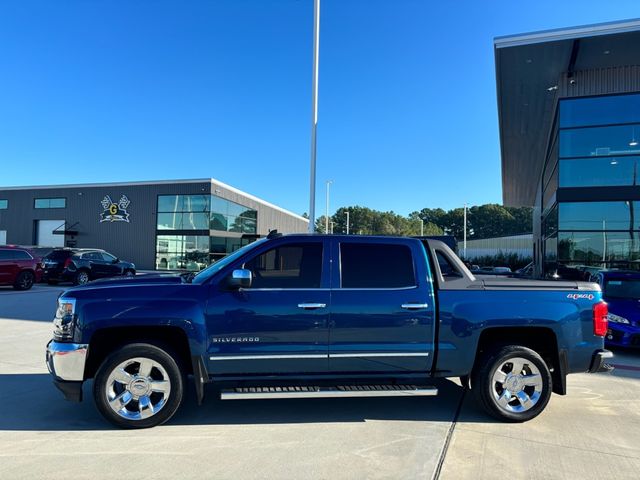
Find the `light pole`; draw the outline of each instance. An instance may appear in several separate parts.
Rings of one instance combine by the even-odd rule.
[[[467,245],[467,205],[465,202],[464,207],[464,211],[463,218],[464,216],[463,237],[463,257],[466,261]]]
[[[346,212],[346,234],[349,235],[349,217],[350,215],[348,209]]]
[[[421,231],[420,235],[421,237],[424,236],[424,220],[421,218],[419,218],[421,226]]]
[[[319,59],[320,11],[320,0],[314,0],[314,30],[313,53],[312,95],[312,114],[311,137],[310,170],[310,195],[309,222],[308,231],[312,234],[315,230],[315,212],[316,190],[316,178],[317,126],[318,116],[317,112],[318,104],[318,81]]]
[[[334,182],[331,180],[327,180],[326,183],[326,205],[325,226],[325,232],[329,234],[329,205],[330,189],[330,185]]]
[[[330,233],[333,234],[334,232],[334,226],[335,222],[333,221],[330,222],[331,226],[331,230]]]

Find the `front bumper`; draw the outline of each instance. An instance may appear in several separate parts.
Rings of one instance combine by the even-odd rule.
[[[83,382],[84,378],[84,374],[88,348],[88,344],[63,343],[52,340],[47,344],[46,357],[46,361],[49,372],[53,375],[56,380],[68,382],[75,381]]]
[[[604,362],[608,359],[613,358],[613,352],[603,349],[594,352],[589,370],[588,371],[589,373],[606,372],[610,372],[615,368],[610,365]]]

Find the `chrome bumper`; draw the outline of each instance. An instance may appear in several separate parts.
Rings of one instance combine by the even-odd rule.
[[[612,352],[604,349],[600,349],[593,353],[591,365],[588,371],[590,373],[605,372],[609,372],[615,368],[605,362],[610,359],[614,356]]]
[[[57,379],[65,381],[83,381],[86,360],[88,348],[88,344],[61,343],[52,340],[47,344],[46,361],[49,372]]]

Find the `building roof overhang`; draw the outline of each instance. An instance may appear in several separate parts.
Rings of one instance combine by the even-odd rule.
[[[557,102],[559,82],[563,74],[570,75],[575,71],[630,65],[640,65],[640,19],[632,20],[494,38],[497,96],[502,168],[503,203],[512,206],[531,206],[535,204],[538,181],[542,172]]]

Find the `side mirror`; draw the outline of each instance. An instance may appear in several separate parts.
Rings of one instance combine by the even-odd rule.
[[[113,264],[115,264],[119,263],[120,260],[118,258],[114,258],[112,261]]]
[[[229,288],[234,289],[246,288],[250,288],[252,283],[252,272],[247,269],[235,269],[229,278],[228,283]]]

